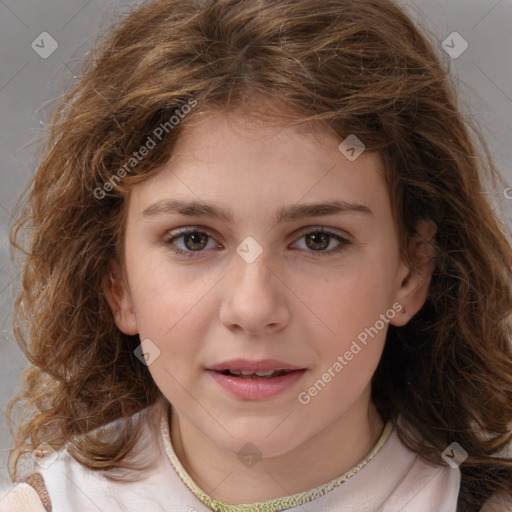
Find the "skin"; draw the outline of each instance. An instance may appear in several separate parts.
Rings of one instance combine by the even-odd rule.
[[[141,340],[149,338],[161,353],[148,367],[156,384],[173,407],[170,437],[179,459],[193,479],[210,497],[229,503],[252,503],[294,494],[328,482],[352,468],[368,454],[382,433],[384,424],[371,400],[370,381],[382,354],[388,324],[306,405],[299,403],[297,394],[308,390],[366,328],[371,327],[396,301],[406,309],[389,321],[395,325],[404,325],[424,304],[433,267],[427,244],[419,238],[411,241],[410,251],[416,262],[410,269],[400,258],[398,240],[380,155],[366,151],[351,163],[338,149],[341,138],[319,126],[276,127],[260,122],[242,107],[216,114],[196,125],[185,128],[170,159],[156,175],[133,187],[127,199],[124,266],[112,262],[112,277],[104,287],[118,328],[126,334],[139,334]],[[273,398],[259,401],[246,401],[231,397],[204,371],[207,366],[237,357],[253,360],[273,358],[308,369],[296,386]],[[157,201],[171,198],[214,202],[233,211],[234,222],[171,214],[144,217],[142,211]],[[334,200],[364,204],[373,214],[354,212],[273,223],[273,214],[280,206]],[[188,225],[210,236],[204,240],[179,238],[172,244],[193,254],[191,259],[172,253],[168,234]],[[340,244],[329,237],[319,251],[314,248],[323,242],[304,235],[318,225],[351,241],[341,252],[328,254]],[[248,235],[255,239],[264,252],[249,264],[235,250]],[[244,444],[253,443],[263,457],[250,468],[236,456]],[[431,223],[423,223],[417,228],[427,241],[436,232]],[[317,259],[311,255],[323,251]]]

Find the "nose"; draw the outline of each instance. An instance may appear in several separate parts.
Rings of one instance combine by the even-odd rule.
[[[289,322],[291,310],[290,298],[293,296],[280,275],[276,264],[269,262],[268,254],[264,251],[256,260],[249,263],[239,256],[235,255],[233,267],[224,281],[224,287],[222,291],[222,302],[220,310],[220,320],[229,330],[238,330],[254,335],[267,335],[282,330]]]

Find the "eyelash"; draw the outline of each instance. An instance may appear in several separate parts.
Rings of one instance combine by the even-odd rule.
[[[320,258],[339,253],[352,243],[347,239],[333,232],[324,230],[323,227],[314,227],[313,229],[301,233],[299,239],[311,234],[323,233],[340,242],[339,246],[329,251],[308,251],[313,258]],[[193,251],[185,251],[173,245],[174,241],[181,238],[185,235],[193,233],[199,233],[206,234],[210,239],[214,238],[206,231],[204,231],[197,228],[183,228],[185,229],[178,230],[164,240],[164,243],[168,245],[171,251],[176,254],[188,258],[194,258],[196,253],[201,253],[205,250]]]

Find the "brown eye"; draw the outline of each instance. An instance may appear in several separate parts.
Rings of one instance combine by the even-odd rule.
[[[309,234],[305,235],[306,244],[310,249],[315,250],[322,250],[327,248],[332,237],[324,232],[314,232]],[[310,241],[312,243],[307,243]]]
[[[192,232],[182,235],[185,247],[193,251],[198,251],[204,249],[204,248],[209,237],[207,234],[201,232],[195,231],[197,232]]]
[[[215,245],[213,237],[206,232],[196,229],[185,229],[176,232],[167,237],[164,241],[175,254],[188,258],[198,257],[203,252],[210,252],[206,250],[220,247]],[[347,239],[334,232],[326,231],[321,227],[319,227],[302,234],[301,239],[305,240],[305,247],[299,247],[300,250],[304,250],[310,257],[325,257],[330,256],[342,251],[352,243]],[[209,241],[213,244],[208,248]],[[331,245],[334,247],[328,250]]]
[[[170,247],[171,251],[180,256],[189,257],[195,257],[194,253],[203,253],[208,247],[208,242],[211,241],[213,242],[213,238],[207,233],[196,229],[183,229],[172,234],[163,241]],[[217,247],[214,243],[210,248]]]
[[[348,246],[352,243],[349,240],[339,235],[339,234],[324,230],[324,229],[320,227],[313,230],[310,230],[302,235],[301,239],[305,239],[305,247],[299,247],[299,249],[306,250],[309,256],[316,257],[330,256],[344,250]],[[333,242],[337,243],[330,250],[326,250]]]

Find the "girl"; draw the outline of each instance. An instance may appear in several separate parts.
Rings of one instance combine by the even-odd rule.
[[[8,468],[15,485],[2,501],[0,509],[64,512],[159,510],[194,511],[512,511],[512,460],[507,448],[512,436],[512,359],[510,336],[512,254],[501,222],[484,196],[485,186],[497,188],[500,179],[484,140],[458,109],[456,92],[432,44],[392,0],[160,0],[146,3],[116,26],[86,63],[81,81],[63,99],[52,118],[48,146],[12,235],[12,243],[26,253],[22,288],[15,305],[15,333],[31,364],[23,374],[25,389],[9,403],[8,415],[14,417],[14,404],[23,403]],[[487,160],[478,151],[469,129],[477,133]]]

